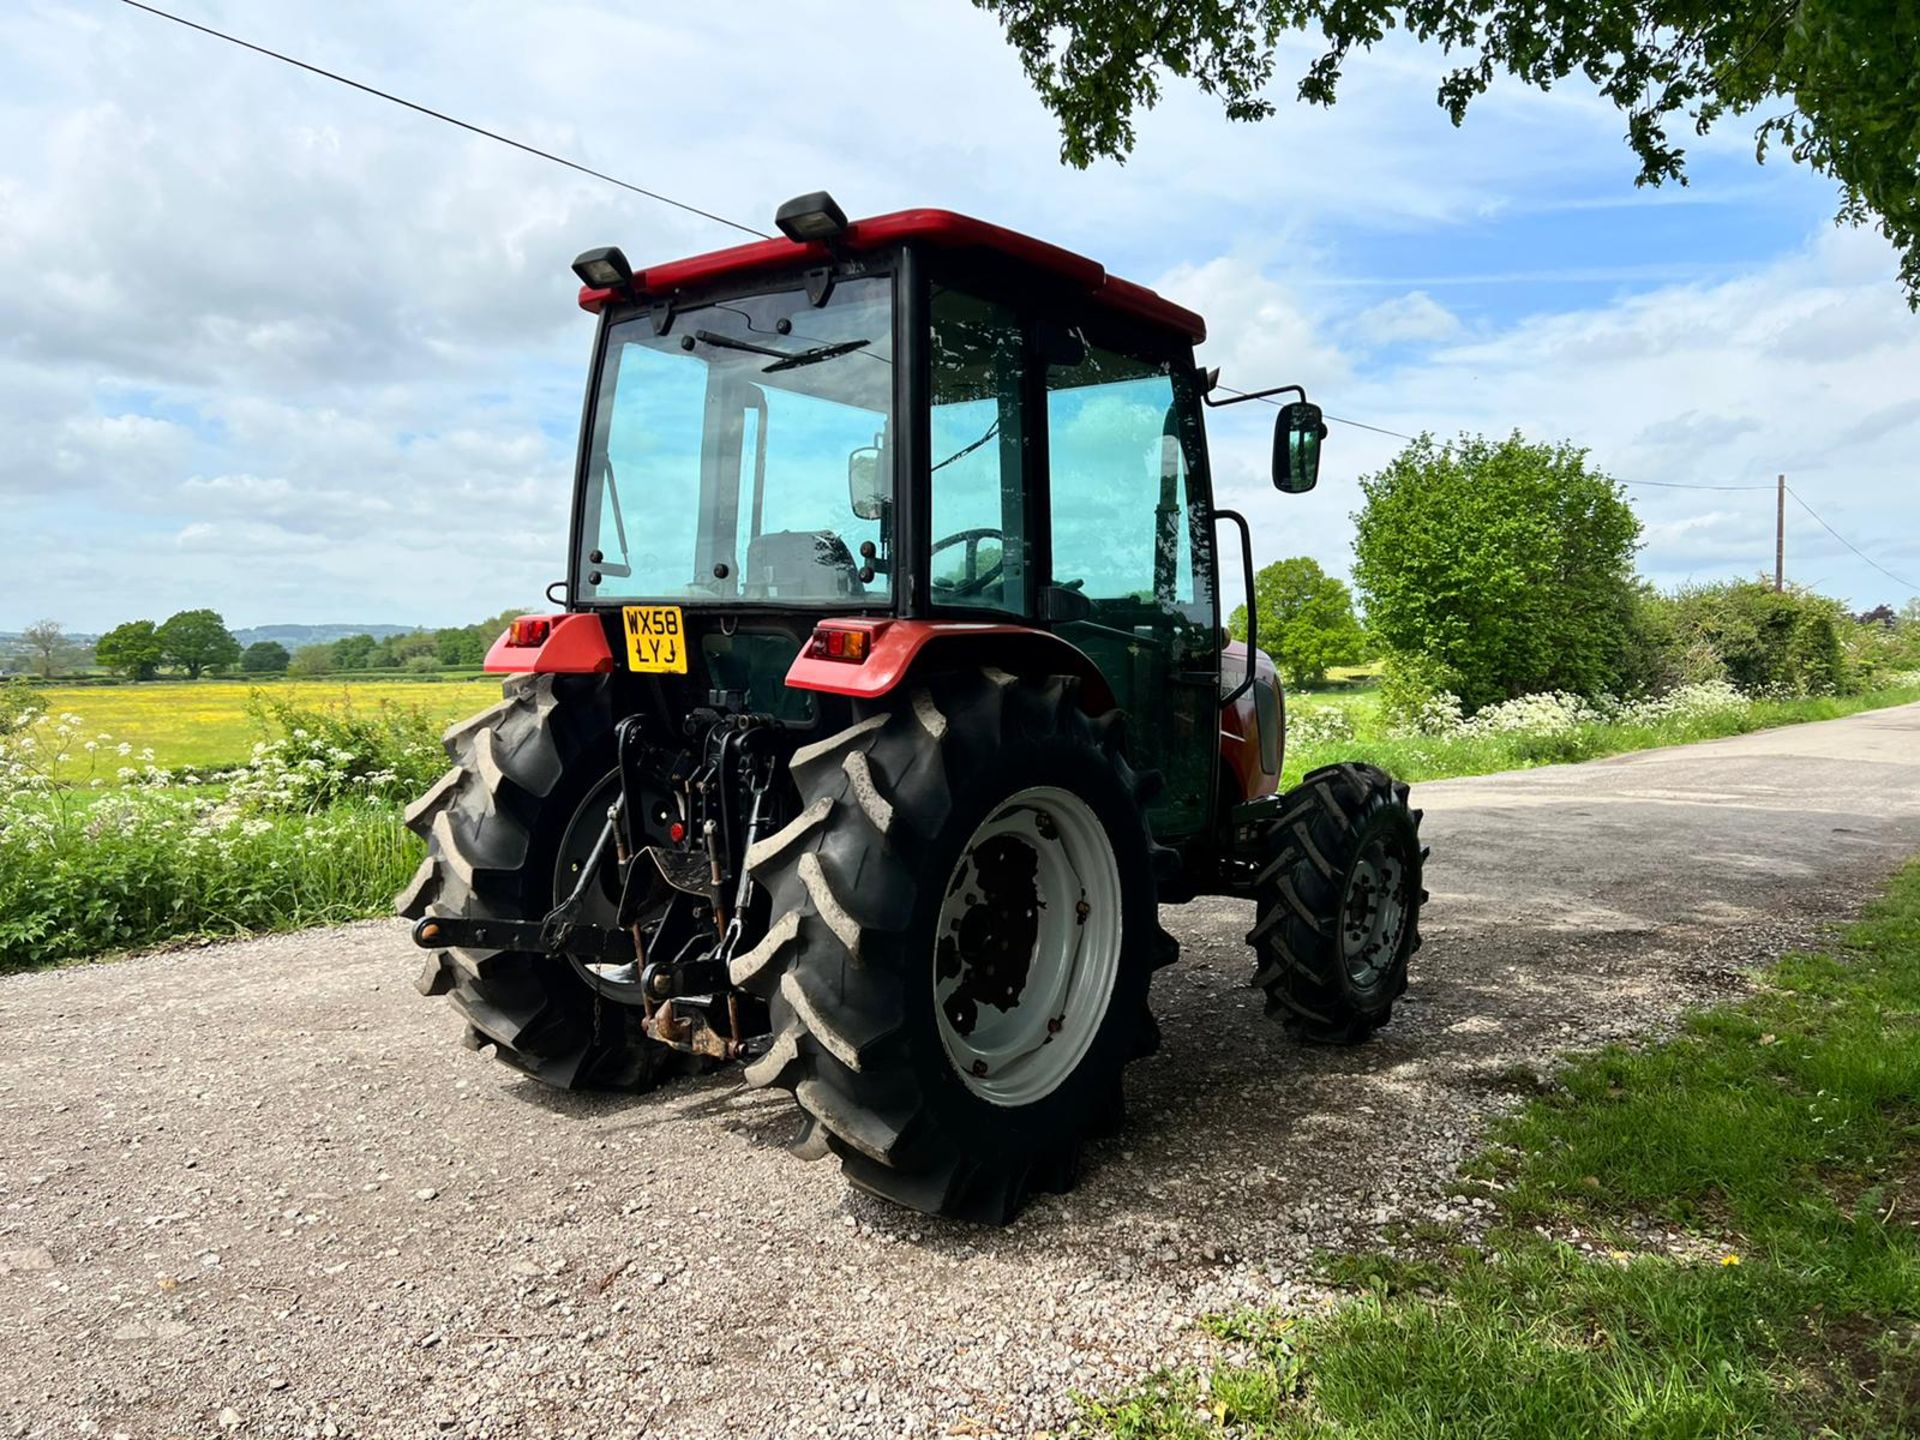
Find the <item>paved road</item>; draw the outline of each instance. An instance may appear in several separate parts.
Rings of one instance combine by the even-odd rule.
[[[1373,1044],[1354,1051],[1302,1051],[1277,1034],[1242,987],[1249,906],[1208,901],[1168,912],[1187,957],[1155,983],[1167,1044],[1135,1071],[1129,1127],[1097,1152],[1084,1187],[992,1232],[926,1221],[849,1194],[830,1165],[799,1165],[779,1147],[791,1125],[783,1097],[743,1091],[725,1074],[639,1100],[556,1096],[455,1045],[454,1017],[412,991],[416,962],[396,925],[368,924],[0,981],[0,1433],[395,1435],[1034,1434],[1071,1414],[1070,1393],[1204,1351],[1185,1321],[1204,1308],[1246,1301],[1309,1303],[1312,1251],[1392,1220],[1459,1214],[1444,1192],[1450,1167],[1523,1072],[1567,1048],[1640,1033],[1738,983],[1741,971],[1845,917],[1920,841],[1920,706],[1678,750],[1416,788],[1435,850],[1426,945],[1404,1011]]]

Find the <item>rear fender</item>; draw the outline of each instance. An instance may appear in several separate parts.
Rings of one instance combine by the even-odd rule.
[[[1018,675],[1072,675],[1081,679],[1080,704],[1087,713],[1099,715],[1115,707],[1113,692],[1098,668],[1083,651],[1052,633],[1015,623],[853,618],[822,620],[814,635],[828,629],[867,633],[867,658],[858,663],[824,657],[810,640],[790,667],[785,683],[793,688],[868,699],[886,696],[915,674],[992,666]]]
[[[610,673],[616,666],[601,619],[597,614],[575,613],[555,616],[525,616],[522,621],[549,621],[545,639],[535,644],[514,645],[511,624],[490,649],[482,666],[486,672],[515,673]]]

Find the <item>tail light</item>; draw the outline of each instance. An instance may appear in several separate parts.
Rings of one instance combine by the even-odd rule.
[[[544,645],[551,634],[553,622],[550,617],[523,616],[512,621],[508,628],[508,643],[515,648],[537,648]]]
[[[867,630],[824,624],[818,625],[810,638],[805,654],[808,658],[828,660],[862,665],[869,657],[871,636]]]

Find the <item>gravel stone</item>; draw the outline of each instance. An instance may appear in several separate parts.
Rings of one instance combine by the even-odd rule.
[[[1657,1033],[1685,1008],[1741,992],[1752,966],[1823,939],[1920,846],[1920,706],[1585,765],[1415,786],[1433,848],[1425,946],[1393,1025],[1358,1049],[1302,1049],[1287,1040],[1246,988],[1251,904],[1205,900],[1164,913],[1185,957],[1154,983],[1164,1047],[1131,1071],[1125,1130],[1092,1148],[1077,1192],[1041,1198],[1004,1231],[966,1227],[900,1211],[848,1190],[834,1166],[793,1159],[791,1101],[721,1072],[641,1098],[556,1093],[458,1045],[453,1015],[413,991],[419,961],[399,923],[376,922],[0,978],[0,1411],[0,1434],[347,1436],[1035,1436],[1072,1423],[1075,1391],[1110,1391],[1158,1365],[1206,1364],[1222,1352],[1191,1324],[1199,1313],[1241,1305],[1319,1307],[1314,1255],[1419,1219],[1483,1231],[1490,1202],[1454,1192],[1455,1168],[1490,1116],[1550,1083],[1562,1052]],[[1648,1226],[1646,1244],[1682,1249],[1685,1238]]]

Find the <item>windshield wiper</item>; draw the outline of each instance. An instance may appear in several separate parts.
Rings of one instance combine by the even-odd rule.
[[[761,368],[763,374],[810,365],[867,347],[873,342],[867,338],[821,345],[796,353],[739,339],[706,329],[694,331],[694,338],[701,342],[723,348],[772,357],[776,363]]]
[[[862,349],[870,345],[871,341],[865,338],[843,342],[822,345],[782,359],[761,369],[763,374],[791,369],[813,364]]]

